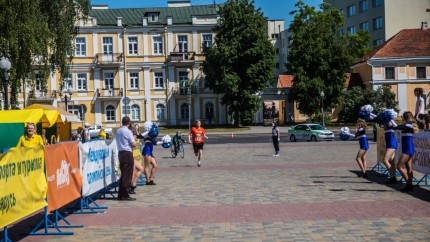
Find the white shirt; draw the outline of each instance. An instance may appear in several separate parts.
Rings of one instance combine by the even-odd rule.
[[[424,102],[424,100],[422,96],[417,96],[416,105],[415,114],[423,114],[425,113]],[[419,109],[419,113],[418,112]]]
[[[115,135],[115,139],[117,143],[118,150],[121,151],[128,151],[132,152],[132,145],[134,142],[135,141],[132,133],[127,126],[122,126],[122,127],[118,129]]]

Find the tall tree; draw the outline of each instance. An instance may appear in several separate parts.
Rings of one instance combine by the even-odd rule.
[[[287,72],[294,76],[293,86],[288,98],[290,102],[296,101],[298,105],[298,109],[309,116],[319,113],[321,106],[321,101],[320,92],[324,91],[324,107],[326,110],[333,107],[338,104],[342,96],[342,92],[345,87],[345,74],[353,60],[353,56],[348,52],[348,42],[345,36],[339,35],[338,31],[343,25],[343,17],[340,11],[334,8],[330,8],[328,4],[324,3],[320,5],[322,11],[316,11],[315,8],[304,4],[302,0],[299,0],[295,6],[298,10],[290,14],[295,14],[294,19],[289,29],[292,35],[292,43],[289,48]]]
[[[254,94],[263,89],[273,82],[274,78],[273,74],[275,63],[275,51],[273,46],[269,40],[267,30],[267,18],[263,16],[261,10],[255,8],[254,1],[244,0],[230,0],[220,8],[221,17],[218,25],[214,28],[215,36],[215,45],[211,48],[206,48],[204,52],[206,60],[203,64],[203,70],[206,75],[206,85],[217,94],[224,94],[221,99],[221,103],[227,105],[229,114],[233,117],[235,126],[240,126],[241,122],[246,120],[253,116],[258,110],[261,105],[261,99]]]
[[[49,71],[59,70],[63,77],[68,71],[68,67],[71,62],[71,58],[68,54],[71,49],[73,49],[72,40],[76,34],[75,23],[78,18],[87,16],[90,4],[89,0],[0,0],[0,57],[6,57],[11,61],[12,65],[10,81],[11,97],[11,107],[15,109],[18,105],[17,97],[19,88],[22,87],[26,80],[30,79],[34,80],[34,74],[36,70],[43,77],[40,84],[42,91],[46,91]],[[2,85],[2,90],[7,91],[6,85]],[[28,84],[34,86],[34,81]]]

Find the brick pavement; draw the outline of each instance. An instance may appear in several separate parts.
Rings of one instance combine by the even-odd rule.
[[[203,163],[201,168],[196,167],[195,157],[190,155],[192,151],[190,145],[186,145],[186,159],[171,158],[168,151],[159,147],[154,150],[160,168],[155,180],[158,185],[137,187],[136,201],[130,202],[111,200],[97,200],[98,203],[110,207],[102,214],[71,215],[66,218],[74,224],[84,224],[84,228],[65,229],[65,231],[73,231],[75,235],[65,236],[26,236],[21,241],[211,241],[430,241],[430,193],[428,188],[421,187],[409,194],[400,193],[403,184],[388,186],[383,183],[385,178],[372,172],[367,179],[357,178],[357,167],[355,157],[358,147],[357,142],[305,142],[281,143],[281,157],[272,157],[273,149],[271,143],[251,144],[206,144]],[[368,153],[369,167],[375,165],[376,153],[376,144],[372,143]]]

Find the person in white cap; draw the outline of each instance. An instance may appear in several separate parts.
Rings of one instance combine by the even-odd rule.
[[[84,134],[82,140],[83,138],[83,142],[87,142],[90,141],[91,138],[89,133],[89,129],[91,125],[89,123],[85,123],[84,126],[85,127],[84,130]]]

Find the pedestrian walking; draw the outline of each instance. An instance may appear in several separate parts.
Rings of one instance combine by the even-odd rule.
[[[193,144],[193,147],[195,155],[198,158],[197,165],[199,168],[201,165],[203,154],[204,139],[209,139],[206,135],[205,130],[201,125],[201,121],[200,120],[196,120],[196,126],[191,128],[191,129],[188,136],[189,142]]]
[[[278,157],[279,155],[279,149],[280,133],[279,129],[274,121],[273,123],[272,121],[272,141],[274,146],[275,152],[276,153],[272,156]]]
[[[412,162],[412,157],[414,153],[413,134],[418,131],[418,126],[412,112],[408,111],[405,111],[402,116],[404,123],[394,128],[397,129],[402,130],[402,153],[400,157],[397,165],[397,169],[401,174],[403,178],[406,182],[406,186],[400,191],[404,192],[409,192],[413,191],[413,186],[412,181],[413,177]]]
[[[120,165],[121,174],[119,183],[118,200],[132,201],[137,199],[130,197],[129,193],[129,189],[132,183],[132,179],[134,166],[133,149],[137,147],[137,143],[136,143],[132,132],[129,128],[130,122],[130,118],[126,116],[122,120],[122,127],[117,130],[115,137],[119,153],[118,154]]]

